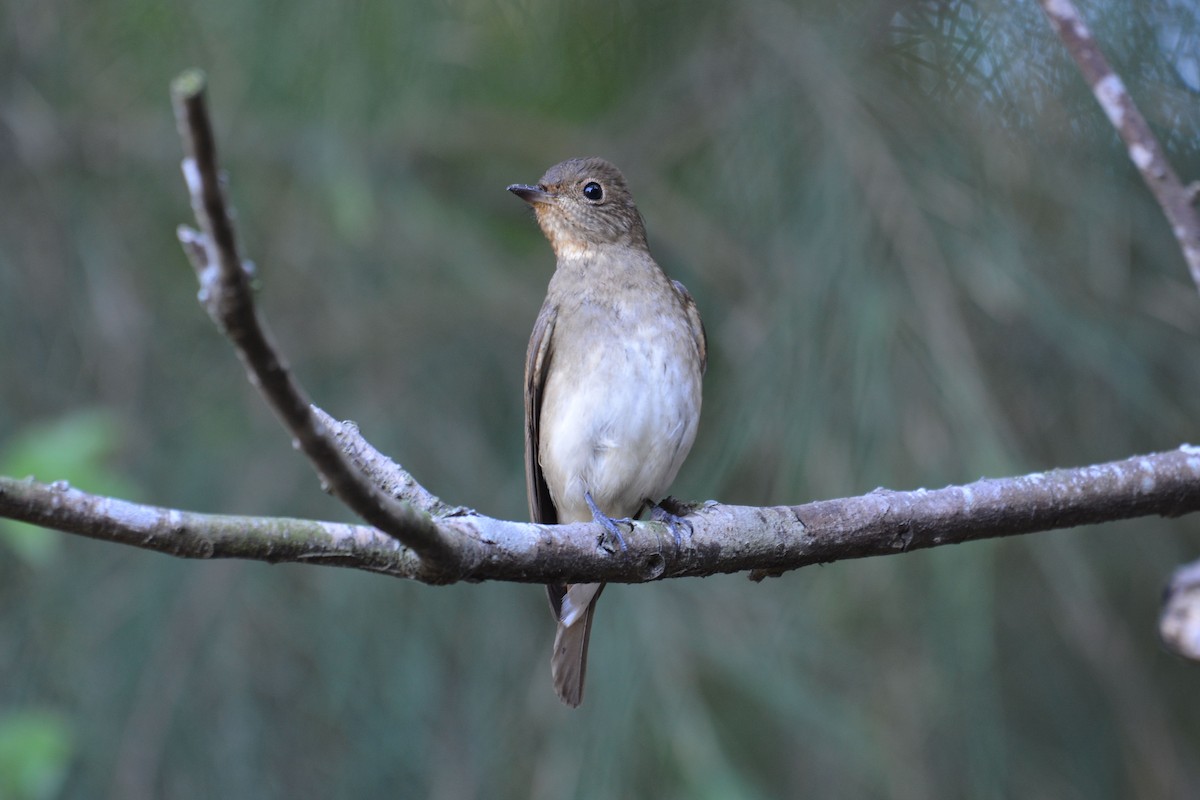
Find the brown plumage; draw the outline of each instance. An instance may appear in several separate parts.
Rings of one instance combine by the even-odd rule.
[[[668,278],[649,254],[642,220],[620,172],[603,158],[572,159],[550,168],[537,185],[513,185],[508,188],[531,205],[556,254],[557,264],[528,347],[525,375],[526,457],[527,489],[532,519],[543,524],[634,517],[664,496],[695,439],[701,404],[701,379],[706,363],[706,339],[695,303],[683,285]],[[561,700],[574,707],[581,703],[592,617],[604,584],[549,585],[548,594],[558,624],[552,661],[552,678]],[[593,514],[589,497],[601,515]]]

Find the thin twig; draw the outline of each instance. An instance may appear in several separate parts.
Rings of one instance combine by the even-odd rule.
[[[1197,182],[1184,186],[1164,156],[1163,149],[1134,103],[1119,75],[1114,72],[1095,41],[1088,27],[1071,0],[1039,0],[1052,26],[1074,59],[1108,118],[1126,145],[1129,156],[1163,210],[1196,285],[1200,290],[1200,214],[1196,210]],[[1177,570],[1165,592],[1158,630],[1165,645],[1179,654],[1200,662],[1200,560]]]
[[[1105,113],[1125,144],[1130,158],[1163,210],[1176,238],[1195,284],[1200,290],[1200,216],[1193,204],[1192,192],[1184,186],[1166,159],[1162,147],[1136,106],[1120,76],[1114,72],[1071,0],[1038,0],[1054,29],[1075,61]]]
[[[200,232],[181,226],[178,236],[196,271],[200,284],[199,299],[213,320],[233,344],[251,379],[319,473],[324,486],[366,521],[410,547],[420,555],[431,572],[452,571],[464,555],[460,550],[475,543],[453,539],[430,518],[435,508],[414,505],[412,493],[402,502],[385,493],[350,462],[335,436],[313,411],[313,406],[288,369],[255,306],[250,278],[238,252],[237,242],[220,179],[215,143],[206,104],[204,75],[191,70],[173,81],[172,92],[178,128],[187,152],[182,166]]]
[[[466,507],[450,505],[434,495],[416,481],[411,474],[394,461],[382,454],[365,440],[353,422],[335,420],[316,405],[311,405],[311,412],[336,440],[340,449],[358,471],[375,486],[379,487],[390,496],[405,501],[435,517],[455,516],[473,512]]]

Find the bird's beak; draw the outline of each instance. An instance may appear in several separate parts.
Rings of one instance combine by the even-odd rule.
[[[507,190],[524,200],[531,205],[546,204],[553,202],[555,195],[538,186],[519,184],[514,184],[507,187]]]

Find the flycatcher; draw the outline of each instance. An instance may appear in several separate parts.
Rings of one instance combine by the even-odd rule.
[[[649,254],[643,221],[619,170],[601,158],[571,159],[550,168],[536,185],[511,185],[507,189],[529,203],[558,260],[528,346],[525,374],[526,474],[531,517],[537,523],[561,523],[596,520],[621,541],[614,518],[633,518],[664,497],[695,439],[701,407],[701,380],[706,364],[706,338],[696,305],[682,283],[670,280]],[[576,707],[581,702],[589,637],[595,606],[604,584],[548,585],[551,606],[558,624],[551,664],[555,689],[563,702]]]

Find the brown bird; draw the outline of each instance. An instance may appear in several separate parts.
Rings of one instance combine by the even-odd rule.
[[[706,364],[706,338],[696,305],[683,285],[668,278],[649,253],[642,219],[619,169],[601,158],[571,159],[550,168],[536,185],[512,185],[507,188],[530,204],[558,260],[528,346],[525,375],[526,465],[528,496],[532,520],[543,524],[597,520],[624,547],[615,519],[632,519],[664,496],[694,442],[701,408],[701,380]],[[576,707],[581,702],[589,637],[595,605],[605,584],[548,585],[551,606],[558,624],[551,664],[555,689],[563,702]]]

